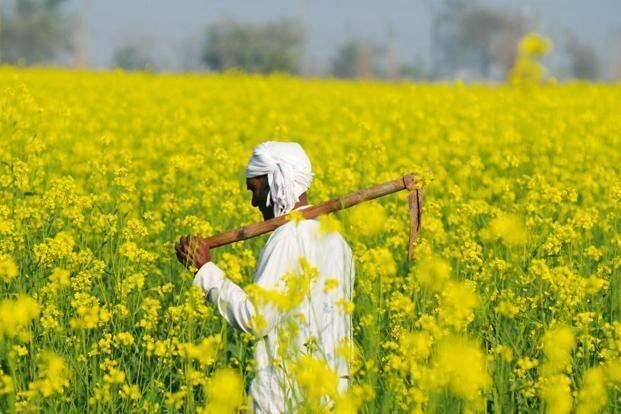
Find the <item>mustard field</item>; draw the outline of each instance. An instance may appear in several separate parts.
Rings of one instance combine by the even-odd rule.
[[[313,204],[416,171],[425,190],[421,232],[413,261],[407,261],[409,218],[405,191],[321,219],[326,229],[339,230],[352,247],[356,263],[355,299],[339,310],[353,314],[355,346],[349,356],[353,380],[347,394],[336,394],[336,374],[313,356],[300,355],[296,379],[304,392],[303,412],[486,412],[613,413],[621,411],[621,85],[567,84],[482,85],[351,82],[242,75],[167,75],[4,68],[0,69],[0,412],[236,412],[250,409],[246,388],[253,377],[253,337],[229,326],[193,283],[193,274],[178,263],[172,246],[184,234],[208,236],[262,219],[246,189],[244,169],[254,146],[265,140],[298,141],[307,151],[316,174],[308,198]],[[235,283],[249,287],[259,254],[268,236],[212,250],[215,261]]]

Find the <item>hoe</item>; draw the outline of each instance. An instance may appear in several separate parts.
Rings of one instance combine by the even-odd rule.
[[[408,245],[408,259],[412,260],[414,253],[414,245],[420,231],[421,223],[421,211],[423,203],[423,188],[417,184],[416,174],[411,173],[397,179],[351,193],[304,209],[298,210],[305,219],[310,219],[315,217],[351,207],[366,201],[374,199],[403,190],[409,190],[408,203],[411,226]],[[208,244],[210,249],[255,237],[272,231],[291,220],[289,215],[283,215],[265,221],[244,226],[234,230],[227,231],[203,240]]]

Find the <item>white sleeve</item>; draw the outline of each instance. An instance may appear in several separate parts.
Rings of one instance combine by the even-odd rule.
[[[204,264],[197,272],[193,281],[193,285],[199,286],[205,293],[210,301],[213,302],[212,298],[209,297],[212,296],[216,293],[215,289],[219,289],[222,285],[225,279],[224,272],[216,265],[211,261]]]
[[[243,289],[226,277],[223,271],[211,261],[201,266],[194,279],[193,284],[202,288],[210,302],[216,304],[219,312],[230,325],[258,337],[262,337],[272,330],[278,322],[280,315],[277,309],[269,304],[263,305],[258,309]],[[282,289],[280,282],[282,275],[291,269],[291,266],[297,264],[298,257],[294,254],[296,243],[287,243],[285,238],[277,238],[266,245],[260,259],[254,283],[265,289]],[[258,310],[263,318],[257,319]]]

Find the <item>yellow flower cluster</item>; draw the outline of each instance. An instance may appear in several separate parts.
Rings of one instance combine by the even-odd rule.
[[[258,364],[252,359],[255,336],[229,328],[175,257],[173,243],[184,234],[209,235],[262,219],[245,188],[243,170],[253,147],[263,140],[298,141],[307,150],[315,175],[307,197],[314,204],[414,172],[425,187],[421,230],[412,262],[406,258],[410,226],[406,191],[319,218],[322,234],[340,231],[353,249],[356,272],[353,302],[339,295],[344,286],[334,275],[321,275],[307,262],[283,276],[280,289],[258,289],[251,284],[264,236],[212,250],[213,260],[261,306],[273,306],[287,315],[279,328],[280,359],[274,364],[287,368],[298,384],[299,402],[311,411],[354,412],[618,412],[621,389],[621,170],[620,125],[621,85],[545,82],[540,59],[552,46],[545,38],[531,33],[521,43],[509,85],[422,84],[353,82],[239,74],[173,75],[0,67],[0,412],[236,412],[251,407],[245,392]],[[339,346],[338,355],[350,364],[350,386],[346,392],[337,392],[342,382],[322,359],[317,337],[296,345],[295,335],[310,318],[294,311],[313,288],[335,296],[334,315],[352,314],[354,342]],[[254,323],[259,334],[268,323],[259,312]],[[288,216],[294,222],[302,219],[300,212]]]
[[[8,283],[13,279],[18,276],[18,270],[16,265],[13,259],[8,255],[0,255],[0,276],[4,281]]]
[[[39,304],[31,297],[22,295],[14,299],[6,299],[0,302],[0,337],[17,338],[23,341],[29,341],[31,337],[29,327],[31,322],[38,317],[40,310]]]
[[[549,52],[552,47],[551,41],[536,33],[530,33],[523,37],[518,47],[518,53],[514,65],[509,74],[510,81],[516,85],[533,84],[542,81],[545,73],[545,68],[536,60]]]

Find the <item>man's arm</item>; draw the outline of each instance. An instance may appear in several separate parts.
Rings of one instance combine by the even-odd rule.
[[[219,312],[230,325],[261,338],[271,331],[278,322],[280,314],[274,306],[268,303],[258,306],[251,299],[246,291],[230,280],[220,268],[212,262],[207,262],[200,268],[195,277],[193,284],[200,287],[205,293],[209,301],[217,305]],[[292,269],[298,259],[297,243],[289,241],[282,235],[271,239],[265,247],[260,258],[255,278],[255,284],[264,289],[281,289],[281,276]]]
[[[247,333],[251,333],[256,336],[262,336],[256,327],[256,316],[257,312],[254,305],[244,290],[236,284],[226,277],[225,273],[216,265],[212,262],[208,262],[201,267],[194,278],[193,285],[198,286],[205,292],[208,300],[216,305],[219,312],[230,325]]]

